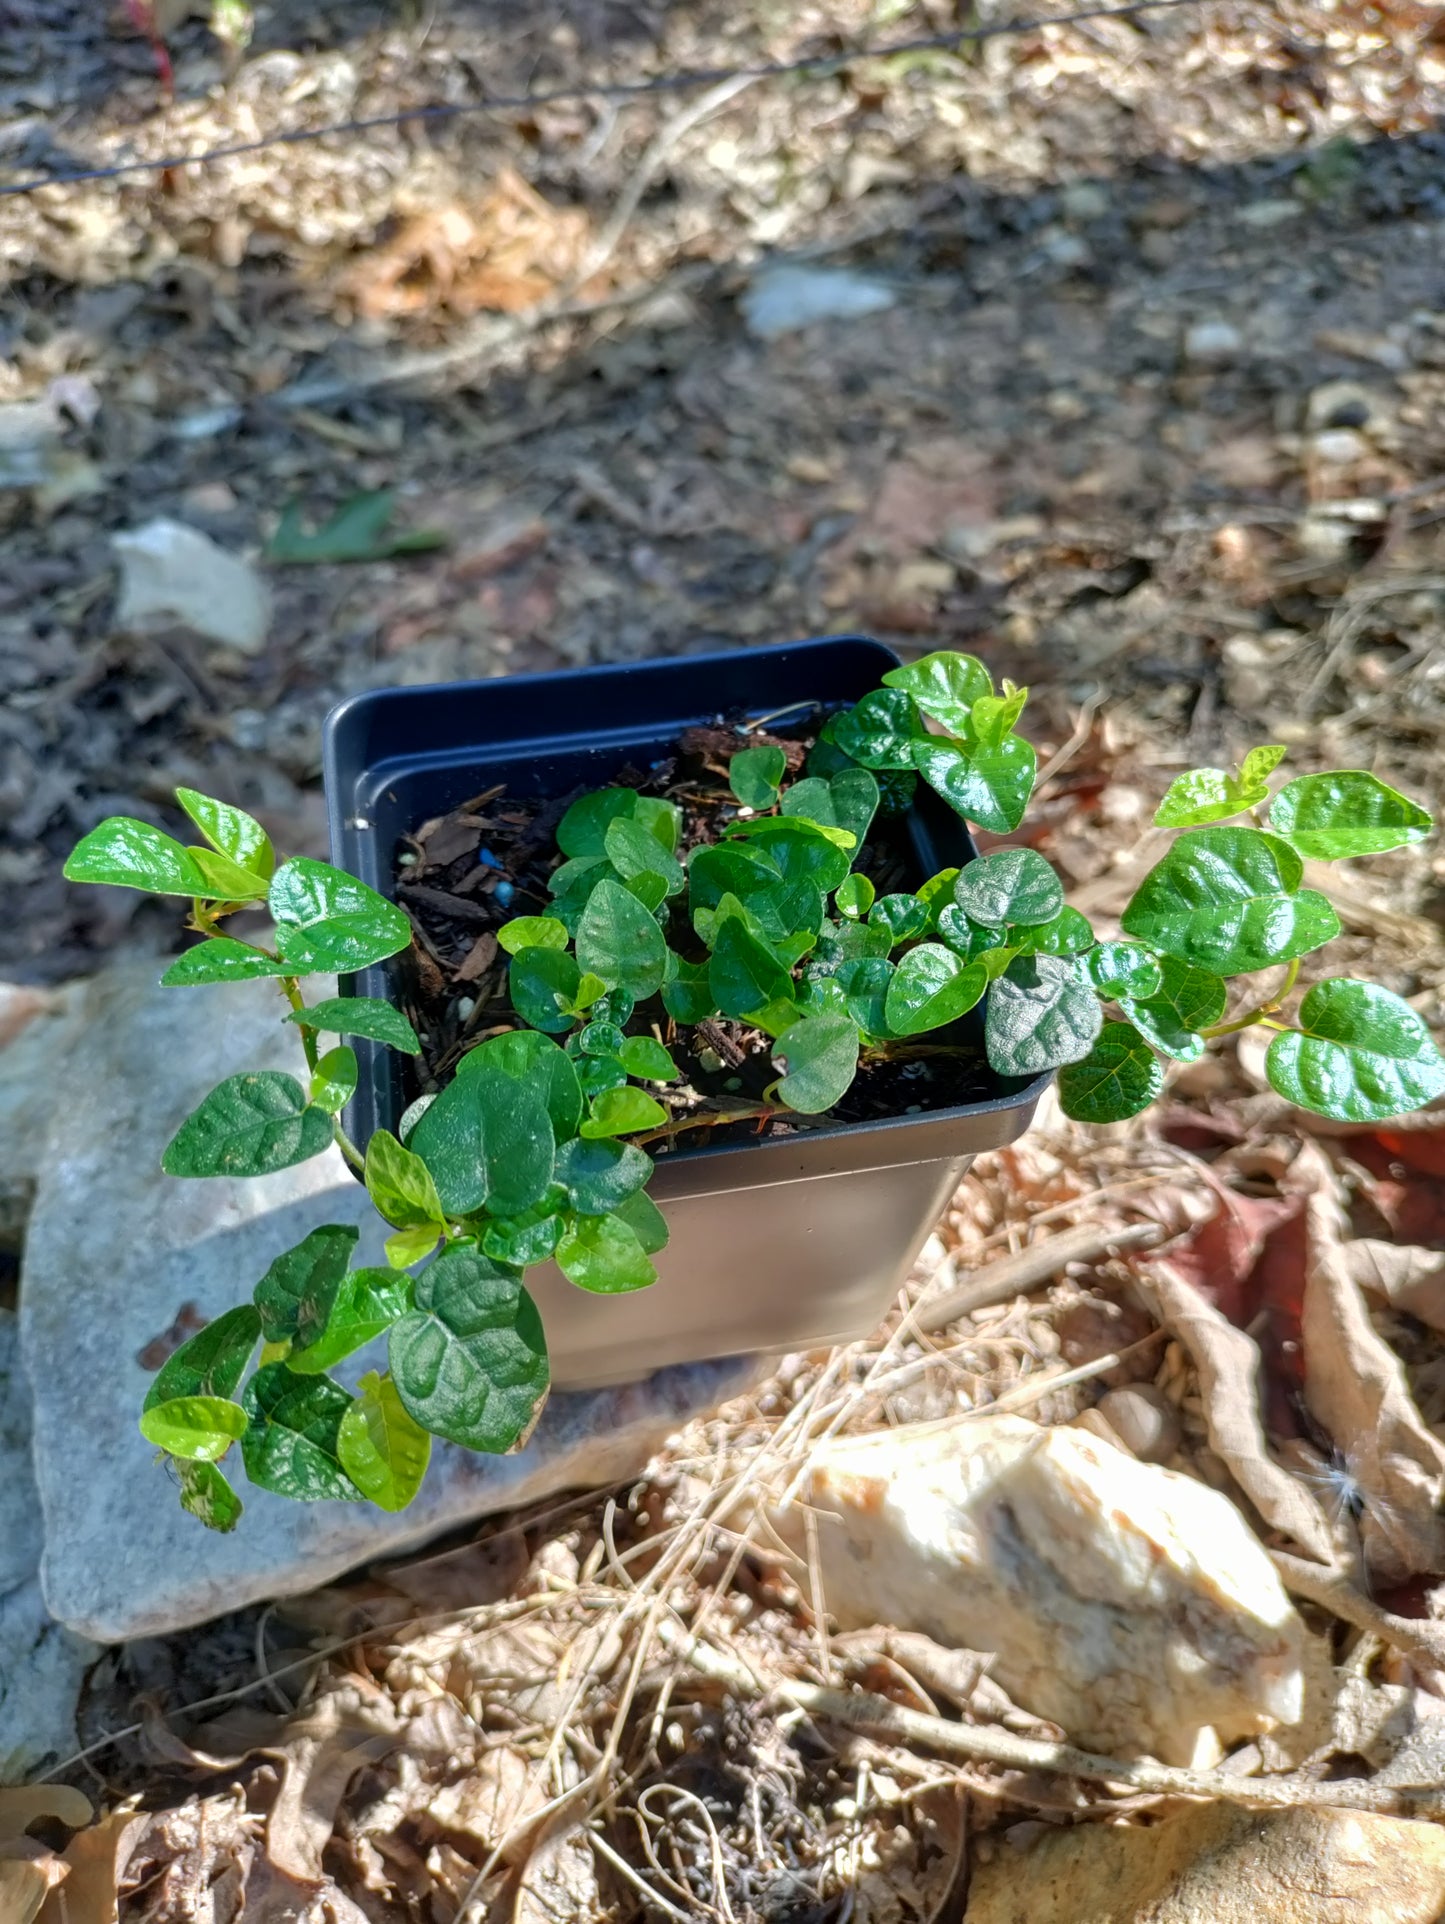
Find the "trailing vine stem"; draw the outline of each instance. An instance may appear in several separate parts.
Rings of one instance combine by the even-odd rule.
[[[1286,1030],[1290,1025],[1270,1021],[1269,1017],[1282,1005],[1294,988],[1300,972],[1301,958],[1297,956],[1289,962],[1284,979],[1278,989],[1262,1002],[1235,1019],[1206,1027],[1198,1032],[1207,1040],[1232,1034],[1253,1026],[1261,1025],[1280,1031]]]

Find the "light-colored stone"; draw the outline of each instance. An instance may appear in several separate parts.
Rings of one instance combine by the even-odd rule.
[[[1243,336],[1238,328],[1224,319],[1206,319],[1193,322],[1186,331],[1184,346],[1186,358],[1191,361],[1204,364],[1223,363],[1236,357],[1242,350],[1244,343]]]
[[[1131,1454],[1144,1463],[1166,1463],[1179,1447],[1181,1429],[1177,1411],[1167,1397],[1153,1385],[1145,1383],[1127,1385],[1107,1391],[1097,1406],[1107,1423]]]
[[[1215,1803],[1193,1807],[1156,1825],[1043,1830],[1025,1851],[1004,1850],[974,1870],[964,1924],[1435,1924],[1445,1906],[1445,1831],[1433,1824],[1330,1809],[1259,1813]]]
[[[248,656],[263,649],[270,623],[271,603],[268,588],[253,568],[202,533],[174,520],[158,518],[133,531],[115,535],[112,544],[121,565],[121,588],[115,617],[119,628],[142,632],[157,625],[180,624],[192,628],[197,634]]]
[[[16,1319],[12,1311],[0,1311],[0,1596],[34,1576],[40,1560],[41,1542],[39,1501],[31,1465],[31,1409],[29,1388],[19,1358]]]
[[[634,1474],[671,1430],[757,1379],[757,1359],[681,1365],[621,1388],[554,1394],[525,1450],[501,1459],[439,1446],[422,1493],[409,1511],[390,1516],[364,1503],[294,1503],[239,1483],[247,1511],[234,1534],[214,1536],[180,1510],[175,1491],[135,1426],[150,1375],[138,1359],[190,1302],[205,1320],[247,1297],[274,1257],[324,1221],[361,1226],[360,1262],[380,1262],[383,1227],[335,1151],[261,1181],[175,1181],[159,1173],[159,1155],[170,1134],[216,1080],[245,1069],[298,1067],[297,1039],[273,984],[257,983],[214,989],[158,989],[152,963],[100,978],[91,986],[83,1043],[55,1066],[55,1109],[24,1260],[20,1324],[25,1365],[35,1392],[35,1462],[46,1531],[42,1578],[49,1607],[62,1623],[105,1642],[161,1633],[267,1598],[302,1592],[363,1561],[407,1548],[468,1520],[577,1487],[594,1487]],[[369,1352],[353,1360],[357,1370],[378,1364]]]
[[[0,982],[0,1250],[19,1251],[31,1205],[35,1181],[53,1107],[54,1065],[73,1045],[85,1023],[86,984],[76,983],[56,991]]]
[[[827,320],[855,319],[890,308],[896,301],[895,291],[886,284],[848,269],[785,265],[762,268],[740,299],[748,331],[758,338],[769,339]]]
[[[881,1623],[922,1631],[943,1645],[995,1652],[993,1675],[1019,1706],[1062,1725],[1072,1740],[1114,1755],[1148,1754],[1187,1764],[1207,1728],[1227,1739],[1297,1722],[1303,1709],[1305,1632],[1263,1550],[1228,1499],[1188,1478],[1142,1463],[1077,1428],[1047,1429],[1004,1415],[903,1428],[829,1444],[815,1455],[793,1506],[773,1512],[779,1531],[796,1546],[803,1542],[803,1506],[813,1509],[827,1611],[846,1629]]]
[[[34,1578],[0,1598],[0,1785],[18,1783],[50,1767],[79,1748],[76,1732],[76,1711],[86,1672],[100,1654],[98,1646],[55,1623],[47,1610],[38,1580]]]

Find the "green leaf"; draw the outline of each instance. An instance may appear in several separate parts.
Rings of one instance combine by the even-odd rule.
[[[630,892],[615,882],[603,881],[594,889],[577,929],[576,952],[579,965],[640,1001],[656,993],[664,980],[667,948],[656,920]]]
[[[585,1139],[610,1138],[666,1124],[669,1111],[652,1097],[634,1086],[625,1085],[599,1094],[592,1103],[590,1115],[581,1125],[580,1134]]]
[[[1003,930],[977,923],[955,904],[950,904],[939,911],[937,918],[938,932],[946,943],[967,962],[985,952],[1005,946],[1006,937]]]
[[[954,951],[939,944],[921,944],[906,953],[897,965],[887,993],[885,1008],[888,1031],[897,1036],[913,1035],[951,1023],[977,1004],[988,986],[988,975],[980,963],[965,963]]]
[[[953,906],[953,887],[961,870],[955,866],[940,872],[920,886],[917,897],[929,913],[931,926],[938,928],[938,916],[943,909]]]
[[[715,908],[726,894],[731,894],[744,901],[757,892],[778,884],[782,878],[782,870],[764,845],[744,842],[723,842],[715,845],[701,844],[692,851],[688,865],[689,904],[694,912],[699,908]]]
[[[1205,1043],[1199,1031],[1221,1020],[1229,997],[1225,981],[1216,974],[1167,955],[1156,958],[1161,978],[1160,986],[1146,997],[1114,996],[1127,1016],[1155,1048],[1180,1061],[1195,1061],[1204,1053]]]
[[[845,997],[847,1014],[859,1029],[874,1037],[886,1037],[889,1033],[886,1011],[887,996],[893,980],[894,967],[887,959],[874,957],[843,962],[833,979]]]
[[[1091,950],[1095,941],[1094,932],[1086,917],[1070,906],[1065,906],[1055,918],[1045,924],[1011,930],[1009,940],[1021,949],[1031,952],[1058,955],[1079,955]]]
[[[291,1012],[286,1018],[289,1023],[306,1025],[316,1030],[370,1038],[413,1056],[420,1054],[421,1045],[410,1022],[392,1004],[378,998],[360,997],[335,997],[326,999],[306,1009]]]
[[[638,795],[636,802],[635,819],[652,833],[668,853],[675,854],[680,840],[682,827],[682,809],[678,804],[667,799]]]
[[[338,1432],[338,1451],[342,1467],[362,1494],[386,1512],[405,1510],[419,1490],[429,1463],[432,1437],[409,1416],[390,1377],[372,1371],[360,1378],[356,1398],[341,1420]]]
[[[1046,860],[1030,848],[1007,848],[977,858],[961,871],[954,885],[955,902],[973,922],[997,928],[1013,925],[1035,926],[1052,923],[1064,909],[1062,882]]]
[[[813,776],[794,784],[782,798],[782,812],[785,817],[806,819],[822,826],[841,828],[853,834],[856,846],[862,846],[879,805],[880,794],[878,781],[868,769],[848,765],[826,781]]]
[[[869,917],[870,925],[886,929],[893,945],[926,934],[931,924],[930,906],[918,896],[904,893],[893,893],[876,900]]]
[[[648,1183],[654,1169],[652,1159],[634,1145],[610,1140],[578,1138],[564,1145],[557,1155],[556,1179],[569,1196],[576,1210],[583,1215],[600,1215],[616,1211]]]
[[[779,1099],[798,1113],[817,1114],[831,1108],[845,1094],[856,1074],[860,1040],[856,1024],[847,1015],[806,1015],[786,1029],[774,1048],[772,1060],[783,1076],[778,1089]]]
[[[1101,1030],[1102,1016],[1097,996],[1074,958],[1041,955],[1016,957],[994,983],[988,1001],[985,1030],[988,1059],[997,1074],[1009,1076],[1029,1076],[1081,1060],[1089,1054]]]
[[[148,1406],[140,1418],[140,1430],[147,1441],[177,1457],[214,1463],[245,1433],[248,1418],[240,1405],[227,1399],[210,1396],[186,1396]]]
[[[1285,745],[1266,745],[1256,747],[1248,751],[1241,766],[1241,780],[1248,786],[1256,786],[1265,782],[1289,753]]]
[[[569,1012],[575,1015],[581,1015],[598,1003],[604,1000],[608,993],[608,985],[600,976],[585,970],[580,976],[576,990],[568,1004]]]
[[[275,853],[269,838],[259,822],[242,810],[186,787],[178,787],[175,792],[178,803],[215,849],[242,869],[268,880],[275,867]]]
[[[406,1269],[430,1255],[441,1235],[441,1229],[437,1224],[428,1222],[398,1230],[385,1240],[384,1248],[388,1264],[395,1270]]]
[[[882,678],[886,685],[909,693],[920,709],[953,732],[960,733],[966,725],[974,703],[992,694],[992,681],[984,665],[975,658],[949,650],[936,652],[887,672]]]
[[[470,1246],[445,1249],[416,1282],[416,1310],[392,1328],[389,1344],[391,1374],[404,1407],[421,1428],[468,1448],[500,1454],[519,1446],[530,1432],[549,1383],[548,1361],[541,1320],[533,1300],[514,1275]]]
[[[624,1038],[619,1054],[623,1066],[629,1075],[641,1081],[668,1082],[678,1079],[679,1071],[671,1054],[663,1045],[651,1037],[639,1036]]]
[[[1147,999],[1160,993],[1163,987],[1163,971],[1159,958],[1142,945],[1128,942],[1106,942],[1090,950],[1085,957],[1085,966],[1096,992],[1109,999],[1116,1000],[1123,998]]]
[[[412,926],[401,909],[355,878],[327,864],[305,858],[294,858],[278,868],[268,891],[268,903],[275,923],[278,954],[298,972],[355,972],[409,947]]]
[[[214,895],[191,854],[171,837],[149,824],[127,817],[112,817],[99,824],[78,843],[63,867],[64,876],[71,881],[123,886],[159,893],[203,898]]]
[[[1105,1023],[1090,1053],[1081,1061],[1065,1066],[1059,1074],[1059,1095],[1064,1112],[1075,1120],[1093,1123],[1117,1122],[1140,1112],[1156,1099],[1163,1087],[1164,1071],[1143,1036],[1129,1023],[1113,1021]]]
[[[718,927],[708,978],[714,1003],[723,1014],[743,1018],[772,1001],[790,999],[794,993],[790,973],[772,950],[749,931],[742,920],[731,916]]]
[[[588,1103],[606,1091],[624,1087],[628,1075],[617,1057],[584,1057],[576,1065],[579,1085],[582,1095]]]
[[[816,959],[823,965],[836,967],[849,960],[887,957],[893,945],[891,935],[885,926],[869,923],[843,922],[825,924]]]
[[[957,744],[926,739],[913,744],[913,763],[921,775],[961,817],[995,833],[1013,832],[1021,821],[1032,792],[1036,768],[1036,754],[1031,744],[1019,736],[1009,736],[997,747],[973,746],[966,752]]]
[[[297,1500],[358,1500],[360,1493],[341,1465],[338,1450],[339,1425],[352,1400],[344,1390],[324,1376],[298,1376],[280,1362],[262,1366],[247,1385],[242,1402],[250,1421],[241,1446],[248,1478],[260,1487]]]
[[[541,1200],[553,1179],[555,1137],[548,1106],[548,1088],[536,1078],[520,1079],[508,1074],[494,1055],[455,1078],[441,1093],[418,1124],[409,1145],[430,1170],[443,1208],[452,1217],[472,1214],[486,1207],[499,1216],[516,1213]]]
[[[364,1268],[346,1272],[327,1301],[303,1302],[298,1320],[298,1345],[287,1358],[287,1366],[297,1374],[312,1375],[324,1372],[389,1329],[412,1305],[412,1282],[393,1268]]]
[[[277,977],[290,973],[288,966],[243,942],[224,936],[213,936],[196,944],[176,959],[161,977],[162,986],[190,986]]]
[[[606,834],[609,824],[615,819],[636,817],[639,798],[632,789],[610,787],[584,794],[568,808],[558,826],[556,837],[558,847],[569,857],[603,857],[606,853]]]
[[[787,769],[787,758],[783,748],[772,745],[763,745],[744,749],[733,755],[728,766],[729,783],[733,794],[741,805],[759,810],[771,808],[777,800],[779,788]]]
[[[223,1473],[212,1463],[180,1460],[178,1466],[181,1507],[209,1528],[221,1533],[228,1533],[235,1529],[243,1513],[243,1506]]]
[[[237,1074],[220,1083],[182,1124],[166,1148],[161,1162],[164,1172],[176,1177],[259,1176],[293,1165],[323,1152],[332,1142],[331,1121],[322,1109],[308,1105],[308,1098],[296,1078],[276,1071]]]
[[[498,931],[498,943],[509,955],[515,955],[525,948],[537,947],[560,951],[568,947],[569,937],[567,927],[554,917],[542,915],[524,915],[513,918]]]
[[[1310,951],[1339,933],[1339,920],[1325,896],[1298,887],[1303,868],[1297,853],[1277,836],[1250,828],[1202,828],[1182,834],[1142,883],[1120,920],[1124,933],[1224,977],[1256,970]]]
[[[618,1058],[627,1039],[622,1029],[616,1023],[594,1019],[577,1037],[577,1044],[585,1055],[607,1058]]]
[[[759,1010],[752,1012],[748,1019],[750,1024],[775,1038],[781,1035],[809,1011],[794,1000],[779,999],[765,1005]]]
[[[661,1212],[644,1191],[638,1191],[610,1214],[611,1218],[624,1222],[637,1238],[644,1252],[649,1256],[658,1252],[666,1246],[669,1240],[669,1230]]]
[[[544,1199],[527,1211],[511,1216],[488,1221],[481,1236],[484,1254],[501,1263],[523,1269],[547,1260],[553,1255],[566,1227],[561,1209],[566,1200],[564,1191],[554,1185]]]
[[[1235,775],[1217,768],[1210,767],[1182,773],[1171,784],[1153,818],[1157,826],[1183,828],[1218,822],[1257,806],[1269,797],[1265,776]]]
[[[311,532],[304,529],[302,502],[293,500],[286,506],[266,551],[267,559],[276,565],[363,563],[437,549],[447,544],[448,536],[439,530],[388,531],[395,503],[395,489],[385,488],[354,494]]]
[[[856,920],[866,915],[876,899],[874,885],[868,877],[855,872],[844,879],[835,893],[835,907],[840,914]]]
[[[924,732],[912,694],[895,687],[876,690],[864,696],[855,706],[833,718],[833,738],[839,748],[867,769],[905,769],[913,766],[912,747]]]
[[[608,825],[605,842],[607,856],[618,875],[629,883],[644,877],[655,877],[662,885],[658,901],[682,891],[686,884],[686,874],[674,856],[645,825],[635,820],[618,817]]]
[[[311,1101],[330,1115],[339,1114],[354,1093],[358,1078],[357,1058],[350,1047],[342,1045],[333,1048],[320,1056],[312,1076],[310,1092]]]
[[[657,1273],[633,1228],[617,1214],[577,1217],[555,1252],[558,1266],[573,1284],[591,1293],[612,1294],[629,1293],[649,1286],[657,1280]]]
[[[1329,860],[1376,854],[1425,839],[1434,823],[1427,810],[1364,771],[1342,771],[1302,777],[1286,784],[1275,797],[1269,812],[1270,826],[1306,858]]]
[[[224,1312],[191,1337],[167,1360],[147,1390],[142,1409],[148,1411],[165,1402],[195,1397],[230,1398],[239,1384],[261,1332],[261,1319],[254,1305],[244,1303]]]
[[[329,1308],[357,1244],[359,1231],[351,1225],[323,1225],[309,1232],[296,1246],[276,1258],[253,1291],[262,1334],[267,1344],[289,1341],[297,1336],[304,1312],[314,1335],[324,1326]]]
[[[573,1026],[572,1006],[581,981],[581,969],[571,952],[551,947],[529,946],[516,953],[509,968],[509,996],[516,1011],[533,1029],[552,1034],[563,1034]]]
[[[1297,1106],[1341,1120],[1374,1123],[1417,1109],[1445,1092],[1445,1064],[1424,1021],[1403,999],[1373,984],[1346,979],[1317,982],[1304,997],[1298,1013],[1299,1030],[1276,1035],[1266,1054],[1266,1073],[1273,1089]]]
[[[735,838],[749,832],[748,848],[764,848],[785,883],[793,884],[805,882],[824,894],[831,891],[843,880],[851,868],[855,839],[851,830],[814,823],[811,819],[784,815],[730,825],[728,845],[737,846]]]
[[[269,877],[245,870],[225,856],[197,845],[187,851],[206,882],[204,892],[212,897],[231,902],[246,903],[258,901],[267,895]]]
[[[446,1216],[429,1169],[419,1155],[403,1145],[387,1130],[376,1130],[368,1142],[365,1157],[365,1185],[379,1213],[395,1227],[412,1227],[427,1224],[445,1227]]]
[[[1003,693],[999,696],[983,695],[974,702],[966,726],[966,739],[977,747],[990,750],[1001,747],[1010,734],[1026,705],[1029,691],[1005,680]]]
[[[530,1029],[517,1029],[494,1037],[466,1054],[459,1065],[457,1075],[466,1077],[480,1070],[498,1070],[535,1088],[544,1103],[558,1142],[575,1135],[583,1106],[575,1066],[562,1047],[553,1040]]]
[[[710,965],[708,961],[693,963],[669,951],[667,964],[668,974],[662,989],[662,1001],[667,1012],[679,1025],[692,1026],[716,1012],[710,984]]]

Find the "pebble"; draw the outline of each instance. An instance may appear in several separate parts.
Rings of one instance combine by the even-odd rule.
[[[1177,1413],[1167,1397],[1151,1384],[1133,1384],[1106,1392],[1096,1407],[1126,1448],[1142,1463],[1165,1464],[1175,1454],[1181,1439],[1181,1428]]]
[[[1196,321],[1187,328],[1183,349],[1188,360],[1204,363],[1218,363],[1228,361],[1240,353],[1244,345],[1244,338],[1240,330],[1230,322],[1218,318]]]

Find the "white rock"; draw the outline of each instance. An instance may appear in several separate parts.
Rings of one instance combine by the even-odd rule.
[[[74,1043],[85,1024],[84,1006],[86,986],[82,981],[58,990],[38,990],[0,982],[0,1250],[20,1249],[42,1151],[54,1103],[54,1064]]]
[[[880,1624],[922,1631],[946,1646],[996,1652],[993,1675],[1018,1705],[1061,1725],[1075,1742],[1115,1755],[1147,1754],[1185,1764],[1210,1726],[1226,1740],[1298,1721],[1302,1711],[1304,1630],[1266,1555],[1228,1499],[1190,1479],[1140,1462],[1075,1428],[1042,1429],[1022,1419],[1004,1416],[904,1428],[829,1444],[816,1454],[794,1503],[773,1516],[794,1548],[802,1543],[802,1505],[815,1511],[822,1583],[828,1610],[844,1629]]]
[[[47,1611],[38,1581],[34,1579],[0,1597],[0,1785],[19,1783],[66,1758],[79,1748],[76,1732],[76,1711],[86,1671],[101,1653],[98,1646],[55,1623]]]
[[[15,1315],[9,1311],[0,1311],[0,1596],[35,1576],[40,1559],[41,1539],[39,1502],[31,1464],[31,1405],[29,1387],[20,1364]]]
[[[1219,363],[1228,361],[1238,355],[1243,348],[1244,340],[1241,331],[1231,323],[1220,319],[1199,320],[1189,326],[1185,334],[1184,347],[1186,359],[1202,363]]]
[[[112,544],[121,564],[121,586],[116,618],[120,628],[143,631],[158,624],[178,623],[241,654],[256,654],[264,647],[271,616],[270,594],[256,571],[203,534],[178,522],[160,517],[133,531],[115,535]]]
[[[854,319],[893,307],[897,298],[893,289],[886,284],[848,270],[781,265],[762,268],[740,299],[747,327],[756,338],[769,339],[830,319]]]

